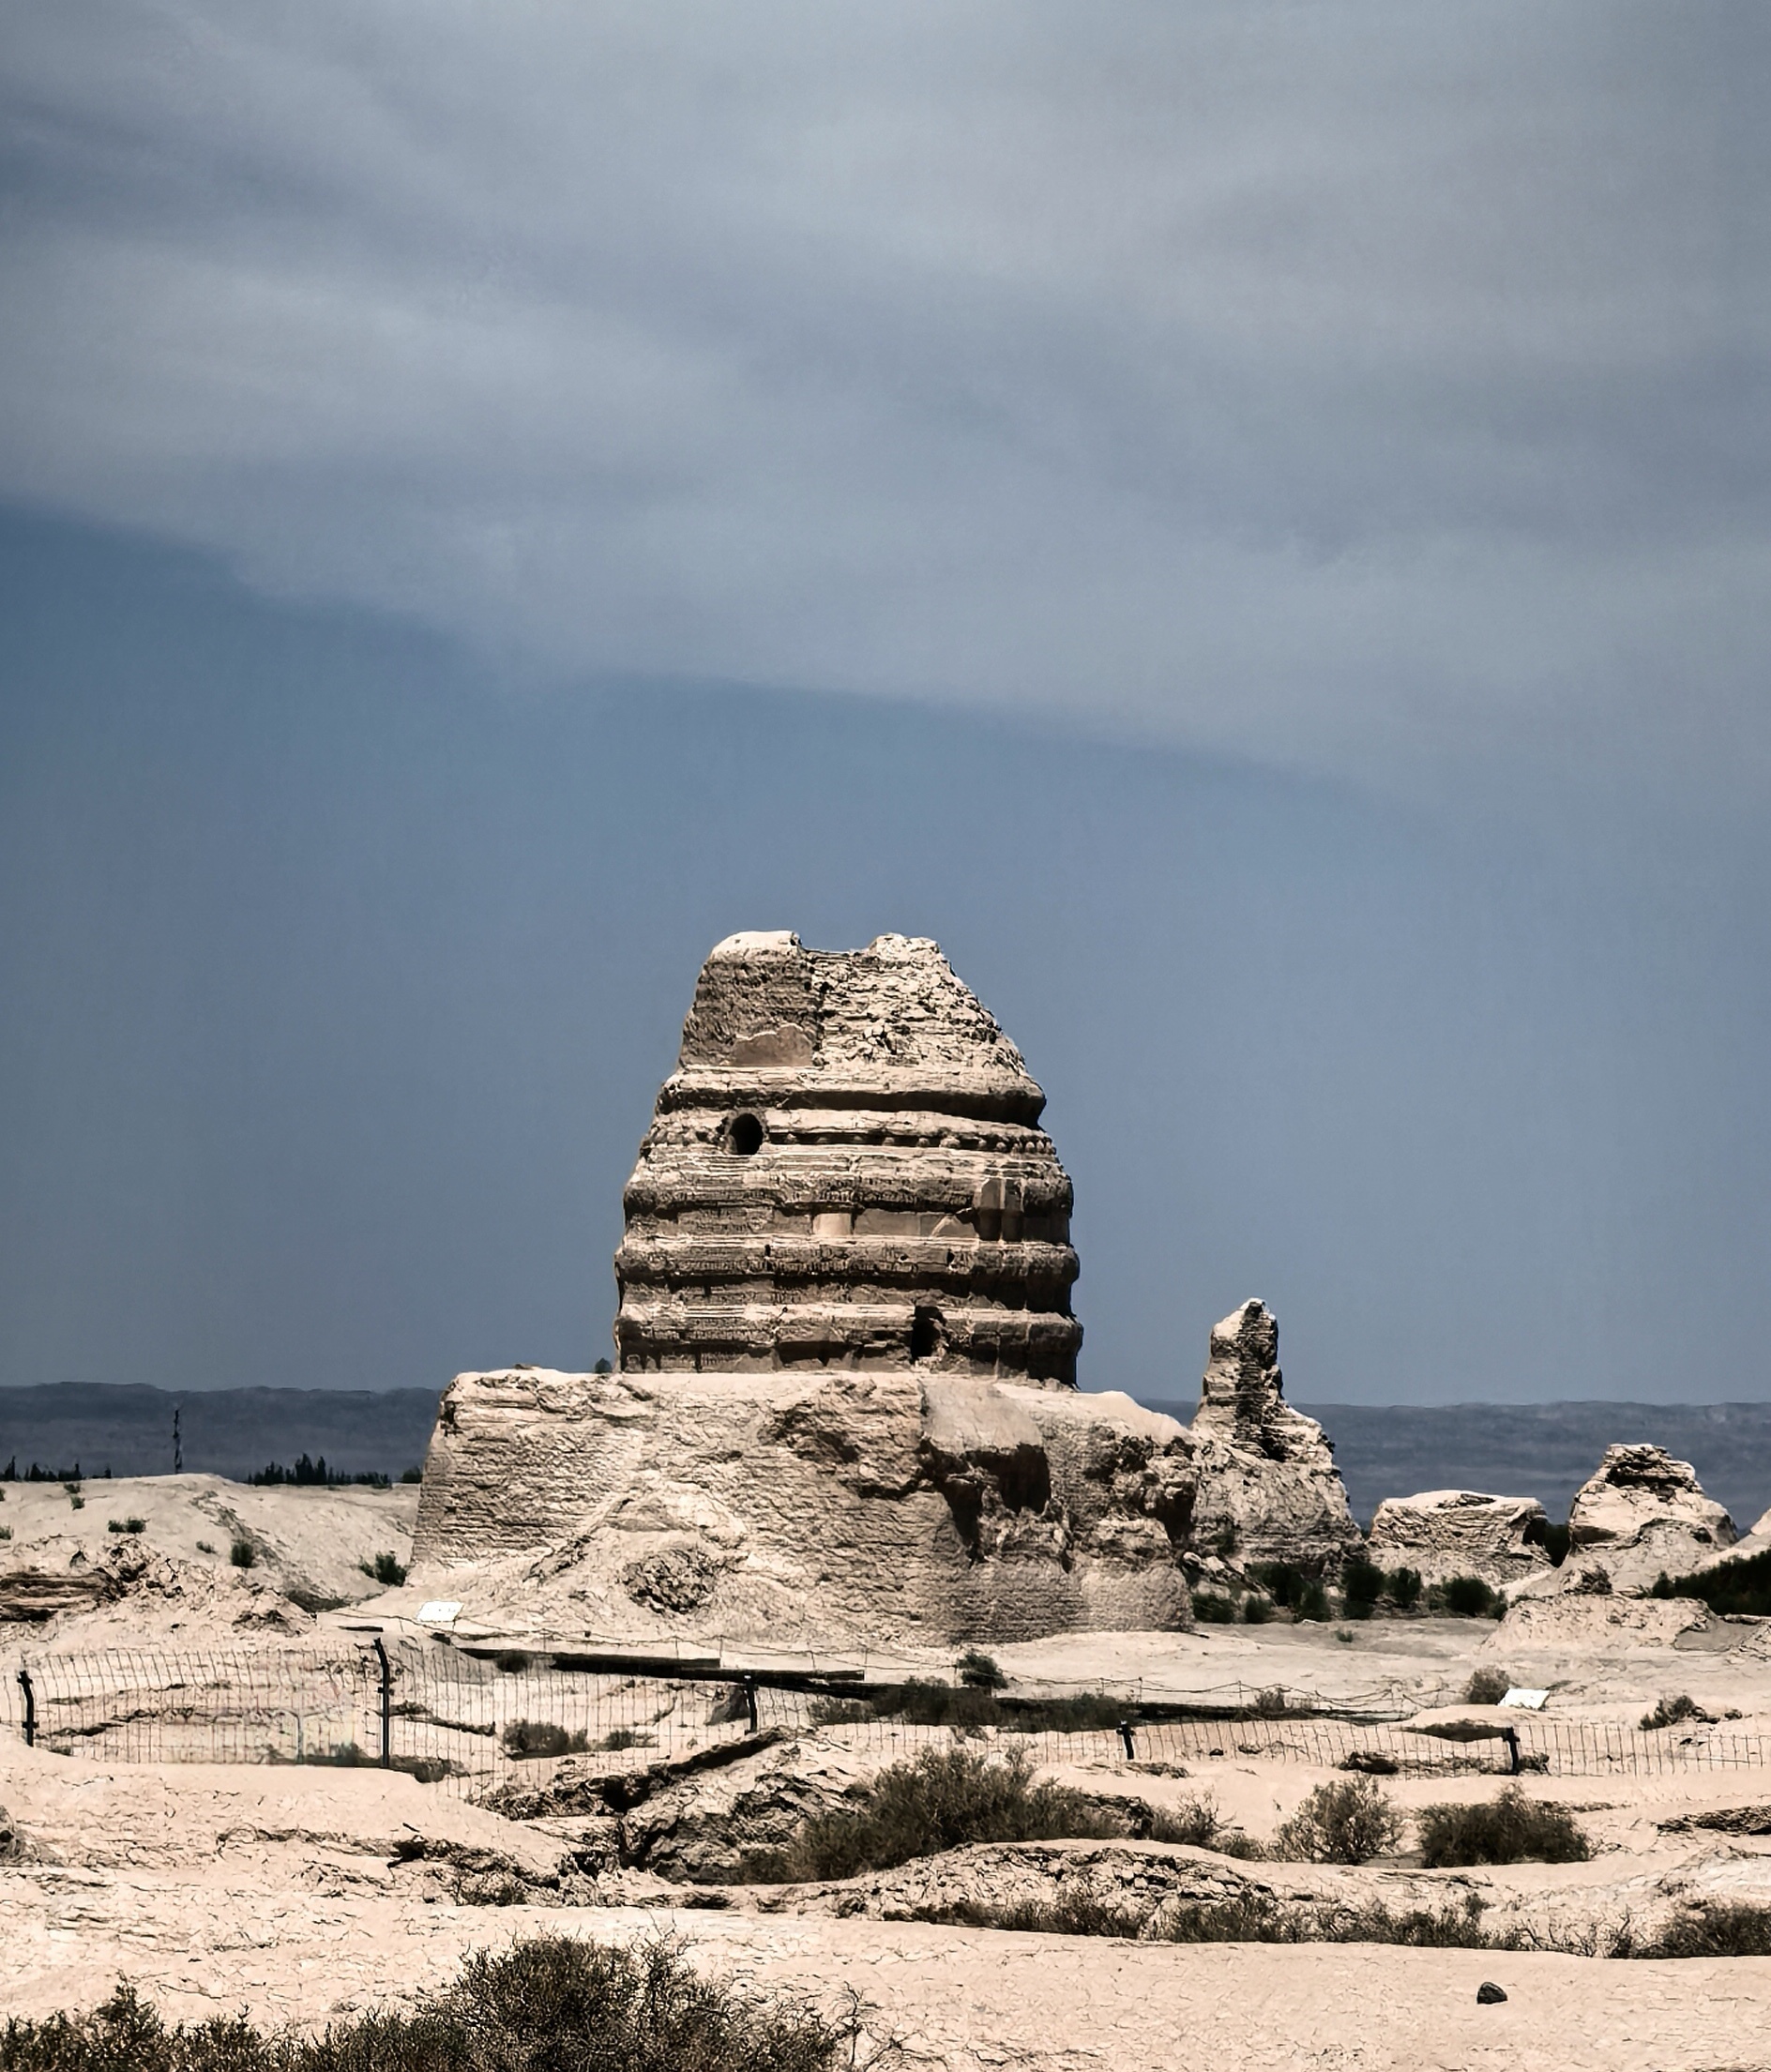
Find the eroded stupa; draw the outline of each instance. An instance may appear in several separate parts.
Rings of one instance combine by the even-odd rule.
[[[885,934],[859,952],[818,952],[785,934],[736,934],[717,946],[701,972],[675,1069],[666,1081],[625,1196],[626,1233],[615,1262],[621,1301],[615,1327],[621,1371],[750,1371],[785,1369],[906,1369],[1074,1385],[1081,1328],[1069,1310],[1078,1261],[1069,1242],[1070,1183],[1039,1120],[1045,1098],[1015,1047],[931,941]]]
[[[701,972],[675,1067],[663,1085],[627,1193],[613,1373],[514,1369],[459,1375],[445,1395],[423,1474],[413,1585],[490,1620],[629,1640],[689,1636],[734,1643],[1008,1640],[1077,1627],[1164,1628],[1191,1616],[1182,1569],[1196,1482],[1186,1428],[1119,1395],[1077,1393],[1069,1182],[1039,1121],[1044,1098],[1018,1051],[931,942],[887,935],[853,953],[809,951],[792,934],[741,934],[719,945]]]

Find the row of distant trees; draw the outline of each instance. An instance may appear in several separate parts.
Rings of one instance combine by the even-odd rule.
[[[357,1486],[384,1489],[392,1487],[392,1478],[379,1472],[349,1473],[329,1468],[323,1454],[315,1460],[303,1451],[292,1468],[273,1461],[247,1478],[253,1487],[336,1487]],[[77,1485],[86,1478],[77,1459],[71,1468],[47,1467],[34,1460],[21,1472],[15,1453],[0,1474],[0,1482]],[[414,1465],[398,1478],[406,1485],[421,1481],[420,1469]],[[108,1464],[98,1478],[112,1479],[112,1470]]]

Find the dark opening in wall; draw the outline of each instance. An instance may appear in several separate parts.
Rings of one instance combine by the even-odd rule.
[[[942,1322],[939,1311],[931,1308],[918,1307],[914,1310],[910,1347],[912,1361],[920,1362],[934,1358],[942,1344]]]
[[[740,1157],[752,1157],[759,1151],[765,1137],[765,1129],[762,1120],[754,1114],[746,1112],[734,1116],[729,1125],[728,1139],[731,1151]]]

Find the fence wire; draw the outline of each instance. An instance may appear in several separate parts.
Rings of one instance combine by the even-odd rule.
[[[18,1661],[0,1683],[0,1717],[11,1731],[57,1754],[115,1763],[216,1762],[389,1766],[473,1798],[517,1778],[541,1784],[565,1759],[590,1758],[598,1770],[638,1769],[775,1727],[793,1734],[814,1731],[886,1761],[975,1734],[1028,1750],[1041,1764],[1170,1764],[1191,1767],[1249,1758],[1315,1767],[1416,1775],[1521,1771],[1556,1776],[1652,1776],[1771,1767],[1771,1737],[1731,1733],[1696,1722],[1657,1732],[1519,1713],[1509,1740],[1446,1740],[1400,1720],[1337,1717],[1303,1693],[1235,1691],[1213,1717],[1165,1717],[1141,1692],[1090,1693],[1096,1724],[1066,1729],[1006,1710],[989,1726],[927,1725],[878,1709],[886,1695],[851,1683],[818,1688],[735,1671],[675,1676],[511,1651],[494,1656],[394,1636],[359,1644],[345,1635],[333,1647],[43,1654]]]

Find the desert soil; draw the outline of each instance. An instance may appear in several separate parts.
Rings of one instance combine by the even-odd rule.
[[[1661,1961],[1356,1944],[1181,1944],[986,1930],[902,1918],[921,1889],[987,1889],[1003,1866],[986,1852],[838,1886],[695,1894],[640,1873],[558,1880],[563,1853],[598,1823],[557,1818],[504,1819],[441,1788],[371,1769],[113,1763],[30,1749],[0,1735],[0,1795],[14,1860],[0,1863],[0,2014],[90,2006],[127,1976],[178,2018],[241,2009],[261,2021],[309,2023],[415,1997],[451,1979],[465,1951],[541,1930],[603,1939],[674,1933],[714,1972],[825,2002],[854,1989],[911,2065],[1061,2072],[1297,2066],[1566,2072],[1718,2072],[1771,2067],[1771,1958]],[[1515,1611],[1506,1622],[1375,1621],[1351,1629],[1281,1626],[1173,1635],[1074,1635],[997,1651],[1022,1686],[1108,1679],[1174,1692],[1279,1685],[1335,1700],[1390,1688],[1423,1705],[1456,1698],[1475,1666],[1550,1687],[1554,1717],[1632,1723],[1657,1696],[1687,1690],[1745,1734],[1771,1734],[1771,1624],[1713,1621],[1689,1606],[1570,1598]],[[1528,1919],[1569,1932],[1625,1914],[1647,1924],[1699,1897],[1771,1904],[1771,1774],[1717,1771],[1527,1779],[1533,1792],[1574,1807],[1597,1849],[1589,1863],[1434,1874],[1405,1856],[1348,1872],[1228,1860],[1163,1845],[1051,1845],[1025,1874],[1051,1881],[1087,1860],[1119,1878],[1256,1876],[1289,1893],[1329,1884],[1396,1906],[1477,1889],[1493,1919]],[[21,1647],[84,1650],[130,1633],[193,1643],[210,1627],[226,1638],[244,1587],[222,1535],[249,1531],[263,1550],[250,1580],[359,1596],[362,1561],[404,1548],[413,1491],[256,1491],[192,1476],[87,1485],[78,1514],[59,1488],[9,1486],[0,1520],[14,1527],[0,1566],[114,1545],[107,1519],[142,1516],[154,1552],[214,1574],[215,1593],[148,1591],[32,1627],[0,1626],[0,1665],[8,1678]],[[1223,1814],[1264,1840],[1326,1774],[1231,1749],[1183,1777],[1103,1759],[1057,1774],[1092,1791],[1173,1805],[1208,1791]],[[837,1729],[775,1746],[687,1792],[689,1814],[796,1777],[851,1780],[872,1762]],[[1499,1778],[1385,1779],[1400,1807],[1493,1793]],[[1765,1834],[1674,1824],[1682,1816],[1746,1808]],[[1478,2006],[1476,1989],[1491,1978],[1508,1999]],[[370,1600],[368,1615],[399,1611],[398,1591]]]

